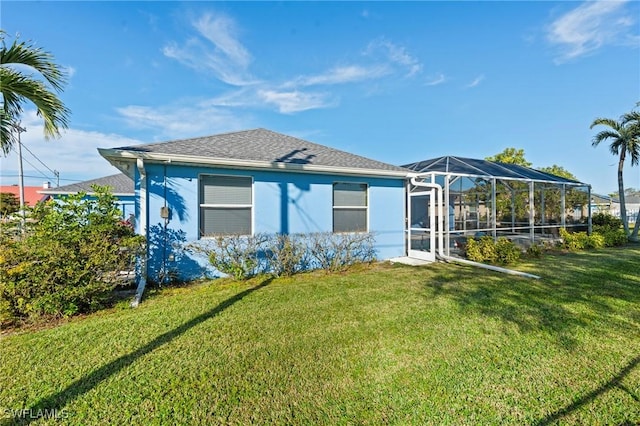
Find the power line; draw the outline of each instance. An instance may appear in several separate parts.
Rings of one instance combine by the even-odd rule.
[[[60,181],[77,182],[82,182],[82,180],[78,179],[67,179],[61,178]],[[17,174],[0,174],[0,177],[19,177],[19,175]],[[30,178],[41,178],[41,176],[26,175],[22,175],[25,177]]]
[[[44,177],[50,180],[56,180],[58,187],[59,185],[59,172],[51,169],[30,150],[23,144],[21,146],[27,150],[34,158],[40,162],[45,168],[53,173],[54,177],[48,176],[32,163],[23,156],[23,160],[27,163]],[[16,151],[15,147],[11,148],[15,153]]]
[[[25,145],[23,143],[22,147],[25,149],[41,164],[56,176],[58,175],[58,172],[55,170],[53,170],[50,168],[41,160]]]
[[[39,169],[28,160],[24,158],[22,159],[26,162],[38,172],[44,177],[48,179],[51,179],[51,177],[46,175],[46,174]]]

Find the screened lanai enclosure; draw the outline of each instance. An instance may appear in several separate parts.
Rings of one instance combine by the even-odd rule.
[[[448,156],[404,165],[416,173],[407,187],[408,245],[408,256],[434,261],[436,253],[447,256],[457,255],[470,237],[490,236],[494,238],[505,237],[526,248],[535,242],[558,240],[561,227],[571,231],[590,231],[591,224],[590,199],[590,185],[517,165]]]

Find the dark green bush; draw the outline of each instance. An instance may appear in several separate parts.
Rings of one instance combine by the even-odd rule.
[[[535,243],[533,244],[527,248],[526,252],[527,256],[537,258],[543,257],[542,256],[545,250],[545,246],[537,243]]]
[[[39,204],[30,214],[24,234],[12,234],[4,229],[0,234],[0,323],[5,325],[23,317],[44,315],[65,316],[97,310],[108,303],[113,289],[123,283],[121,271],[131,271],[144,242],[143,238],[135,235],[130,225],[120,220],[120,212],[115,203],[115,199],[105,188],[95,187],[96,199],[83,199],[85,194],[71,195],[62,200]]]
[[[610,229],[620,229],[623,225],[621,219],[618,218],[607,213],[597,213],[592,215],[592,224],[594,227],[602,227]]]
[[[604,243],[606,247],[612,247],[624,245],[628,242],[628,238],[623,228],[615,228],[599,227],[593,226],[594,234],[597,233],[604,237]]]
[[[611,247],[623,245],[627,243],[628,239],[625,233],[620,219],[607,213],[597,213],[592,216],[593,234],[601,234],[604,238],[604,246]]]

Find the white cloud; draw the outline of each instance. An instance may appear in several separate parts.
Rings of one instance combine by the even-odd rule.
[[[378,39],[370,43],[363,53],[368,56],[376,56],[377,54],[381,54],[390,62],[405,68],[407,78],[415,75],[422,71],[423,66],[418,59],[412,56],[405,47],[399,46],[385,39]]]
[[[320,93],[304,92],[296,90],[292,91],[258,90],[258,96],[266,103],[276,105],[280,113],[288,114],[312,109],[325,108],[335,106],[338,100],[332,100],[328,94],[324,93]]]
[[[59,139],[44,140],[42,119],[36,115],[35,110],[27,110],[22,116],[22,126],[28,130],[20,135],[23,146],[23,161],[25,180],[25,185],[39,185],[44,181],[51,181],[55,186],[55,177],[51,170],[59,171],[62,186],[73,182],[70,181],[86,180],[114,174],[119,172],[98,154],[97,148],[107,148],[139,144],[144,142],[115,134],[109,134],[93,131],[87,131],[73,128],[63,131]],[[2,170],[2,185],[17,183],[18,157],[17,152],[13,151],[6,157],[0,156],[0,170]]]
[[[117,111],[130,127],[138,129],[152,129],[160,136],[167,139],[197,136],[212,134],[243,128],[243,120],[239,118],[226,109],[215,107],[215,102],[203,101],[191,106],[180,106],[176,105],[157,108],[133,105],[118,108]]]
[[[256,80],[250,75],[248,68],[251,62],[251,56],[249,52],[237,38],[237,28],[234,20],[221,14],[214,16],[210,14],[206,14],[191,24],[199,35],[188,40],[182,45],[172,42],[163,47],[163,55],[176,60],[187,66],[200,71],[212,72],[222,81],[230,85],[241,86],[255,84]]]
[[[434,86],[439,85],[447,81],[447,80],[446,76],[442,73],[440,73],[436,75],[429,78],[429,79],[425,84],[425,85],[430,86]]]
[[[232,19],[225,16],[218,16],[214,18],[211,14],[206,14],[193,24],[200,34],[212,43],[232,61],[239,66],[246,69],[251,61],[251,56],[247,50],[237,39],[237,32],[235,23]]]
[[[391,70],[387,67],[383,65],[379,65],[368,67],[357,65],[350,65],[348,66],[341,66],[333,68],[324,73],[310,76],[302,76],[295,79],[290,82],[284,84],[283,87],[311,86],[316,85],[329,85],[350,83],[379,78],[386,75],[390,74]]]
[[[475,78],[472,82],[465,86],[467,88],[472,88],[478,86],[484,79],[485,78],[484,75],[479,75],[479,76]]]
[[[555,60],[556,63],[562,63],[577,57],[588,54],[606,45],[624,45],[628,44],[637,46],[640,42],[640,34],[631,32],[636,20],[625,9],[626,1],[589,1],[568,12],[552,22],[548,29],[547,38],[550,42],[558,47],[559,53]]]

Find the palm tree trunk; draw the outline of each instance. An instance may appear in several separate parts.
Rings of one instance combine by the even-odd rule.
[[[626,151],[623,149],[621,149],[619,162],[618,167],[618,181],[619,191],[620,211],[622,222],[625,233],[629,238],[629,230],[628,219],[626,213],[626,208],[624,187],[623,180],[623,168],[625,157]]]

